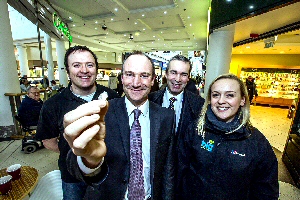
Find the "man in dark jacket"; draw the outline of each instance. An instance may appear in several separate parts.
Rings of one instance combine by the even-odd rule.
[[[66,162],[66,157],[70,147],[63,136],[64,131],[63,122],[64,114],[87,102],[98,99],[99,96],[103,93],[107,94],[108,99],[118,98],[119,96],[116,92],[106,87],[96,83],[96,79],[98,68],[97,56],[90,49],[85,46],[75,46],[68,49],[65,55],[65,65],[70,81],[69,85],[59,93],[50,98],[45,102],[41,111],[41,114],[37,129],[36,138],[43,141],[43,143],[46,148],[59,153],[58,165],[61,173],[63,196],[63,200],[81,200],[84,196],[89,187],[83,182],[81,182],[75,178],[68,172]]]
[[[250,102],[251,103],[252,103],[253,97],[253,96],[257,97],[258,96],[256,88],[256,83],[255,85],[254,78],[251,76],[249,76],[246,80],[246,85],[247,89]]]
[[[169,99],[174,97],[176,99],[173,105],[175,111],[176,117],[176,130],[177,136],[180,131],[181,132],[188,127],[189,123],[197,119],[204,103],[204,99],[198,95],[197,95],[186,89],[186,86],[189,80],[189,75],[191,71],[191,64],[189,60],[185,57],[181,55],[175,55],[169,62],[166,71],[167,87],[163,89],[153,93],[149,94],[149,100],[162,106],[169,108],[171,103]]]
[[[150,58],[140,52],[136,52],[126,58],[122,68],[122,80],[125,96],[121,98],[110,100],[108,111],[105,117],[105,122],[98,122],[100,113],[103,106],[103,101],[96,101],[90,102],[66,114],[64,118],[65,130],[64,129],[65,137],[72,149],[67,156],[68,168],[71,174],[80,180],[84,181],[93,186],[93,190],[86,194],[85,199],[102,200],[143,200],[147,199],[158,200],[173,200],[175,191],[175,177],[174,122],[174,111],[162,107],[152,102],[148,101],[148,95],[154,83],[154,66]],[[140,130],[141,141],[132,137],[134,134],[134,118],[135,114],[132,112],[138,110],[142,113],[138,118],[140,126]],[[139,141],[140,149],[134,148],[135,141]],[[142,174],[144,178],[136,179],[136,174]],[[131,155],[137,155],[141,159],[134,159]],[[142,165],[137,165],[137,160],[142,161]],[[131,187],[131,183],[138,183],[135,187]],[[141,169],[136,173],[131,172],[135,169]],[[135,192],[135,188],[139,188],[138,192]]]
[[[40,98],[40,93],[39,89],[35,86],[30,86],[28,90],[27,94],[25,97],[22,101],[18,111],[18,115],[20,119],[22,125],[28,127],[33,126],[37,126],[39,118],[40,111],[42,107],[43,103],[43,102]]]

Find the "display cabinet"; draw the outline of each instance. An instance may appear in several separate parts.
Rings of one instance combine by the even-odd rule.
[[[298,97],[299,90],[300,70],[280,69],[257,69],[249,68],[245,69],[243,68],[240,75],[240,77],[245,83],[248,76],[252,76],[255,80],[256,88],[258,93],[258,97],[252,101],[255,104],[264,104],[272,106],[272,105],[289,107],[294,104],[295,101]]]
[[[255,79],[256,87],[258,94],[258,96],[262,97],[283,98],[289,99],[293,99],[297,98],[298,94],[298,90],[299,82],[300,75],[298,70],[288,70],[268,69],[243,69],[240,76],[245,83],[247,78],[246,77],[251,76]]]

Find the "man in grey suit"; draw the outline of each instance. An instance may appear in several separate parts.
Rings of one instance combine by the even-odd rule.
[[[170,107],[170,98],[176,99],[174,102],[173,108],[176,114],[176,135],[182,132],[187,128],[190,123],[197,119],[199,115],[205,100],[201,96],[197,95],[186,89],[186,86],[189,80],[189,75],[191,71],[191,64],[189,60],[185,57],[181,55],[176,55],[170,59],[166,71],[167,86],[161,90],[149,94],[149,100],[162,106],[163,107]]]
[[[125,97],[109,101],[109,107],[105,118],[105,122],[99,122],[101,109],[107,104],[100,100],[87,103],[68,113],[64,116],[65,133],[64,135],[71,148],[67,157],[68,168],[71,174],[78,179],[84,181],[93,187],[86,194],[85,199],[104,199],[109,200],[134,199],[174,199],[175,187],[175,160],[174,129],[175,125],[174,116],[174,111],[162,107],[154,103],[148,101],[148,95],[154,82],[155,75],[154,66],[150,58],[140,52],[135,52],[128,57],[125,61],[122,68],[122,81],[125,94]],[[141,129],[143,163],[142,167],[143,179],[143,196],[140,198],[130,196],[130,183],[134,177],[130,175],[132,170],[131,147],[131,132],[130,128],[134,121],[132,112],[138,108],[142,113],[139,118]]]

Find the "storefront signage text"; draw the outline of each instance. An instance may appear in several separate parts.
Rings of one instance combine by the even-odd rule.
[[[66,25],[59,17],[56,13],[53,13],[53,22],[54,26],[66,36],[71,43],[72,41],[72,37],[70,33],[70,31]]]

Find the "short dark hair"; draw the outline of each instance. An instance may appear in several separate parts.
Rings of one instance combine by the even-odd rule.
[[[189,72],[190,73],[192,69],[192,67],[191,63],[189,59],[182,55],[177,54],[179,55],[177,55],[172,57],[168,63],[167,65],[166,72],[167,74],[170,66],[171,61],[172,61],[176,60],[181,61],[185,63],[188,63],[190,67]]]
[[[79,51],[87,51],[91,53],[95,60],[96,68],[98,72],[99,65],[98,67],[98,61],[97,57],[94,52],[89,49],[89,48],[85,46],[81,46],[77,45],[72,47],[71,47],[66,51],[64,59],[64,64],[66,68],[67,73],[69,73],[68,58],[69,55],[74,52]]]
[[[155,77],[155,67],[153,62],[151,58],[147,55],[140,51],[134,51],[130,53],[126,56],[122,65],[122,69],[121,74],[123,74],[124,66],[124,64],[129,57],[133,55],[140,55],[144,56],[150,61],[152,68],[152,77]]]

